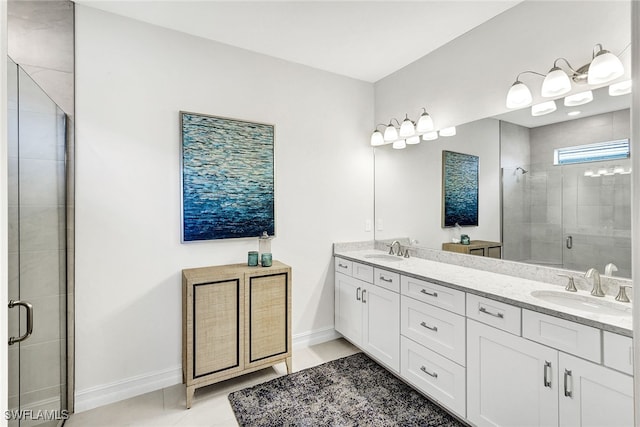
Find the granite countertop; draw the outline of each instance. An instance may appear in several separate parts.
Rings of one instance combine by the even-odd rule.
[[[520,307],[631,337],[632,333],[631,303],[626,303],[629,315],[617,315],[587,312],[582,310],[552,303],[532,296],[531,292],[535,290],[564,291],[564,287],[557,285],[445,263],[418,258],[404,258],[400,261],[394,261],[375,258],[370,258],[366,256],[386,254],[386,252],[370,249],[344,251],[336,250],[334,254],[339,257],[417,278],[511,304]],[[612,296],[608,295],[603,299],[617,305],[623,304],[616,302]],[[588,291],[579,290],[578,294],[591,297]]]

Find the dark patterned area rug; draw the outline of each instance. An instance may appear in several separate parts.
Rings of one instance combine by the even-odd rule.
[[[242,426],[415,426],[459,427],[465,425],[432,402],[402,382],[362,353],[353,355],[275,379],[262,384],[231,393],[228,397],[238,422]]]

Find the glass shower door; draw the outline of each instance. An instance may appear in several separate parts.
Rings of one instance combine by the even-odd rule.
[[[600,273],[604,275],[606,263],[615,262],[617,270],[612,272],[615,276],[631,277],[631,187],[630,160],[622,160],[614,165],[599,162],[562,166],[563,182],[563,267],[571,270],[584,271],[591,267],[597,268]]]
[[[9,426],[57,426],[66,416],[66,349],[67,345],[66,300],[66,179],[65,162],[66,130],[65,115],[21,68],[9,59],[9,154],[9,320]]]

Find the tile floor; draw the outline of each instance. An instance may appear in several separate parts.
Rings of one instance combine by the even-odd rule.
[[[91,410],[72,415],[64,427],[136,427],[149,426],[158,427],[171,426],[190,427],[237,426],[236,420],[227,398],[228,393],[261,383],[285,374],[286,370],[285,363],[196,390],[192,409],[185,409],[185,395],[184,386],[180,384]],[[343,339],[340,339],[305,348],[293,349],[293,370],[297,371],[321,364],[325,362],[357,353],[359,350]]]

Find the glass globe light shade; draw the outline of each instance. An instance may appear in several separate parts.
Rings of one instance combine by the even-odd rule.
[[[608,91],[610,96],[618,96],[627,94],[631,93],[632,87],[632,80],[627,80],[621,82],[610,85]]]
[[[430,131],[432,132],[428,132],[423,135],[423,140],[427,141],[434,140],[438,139],[438,132],[436,131]]]
[[[380,131],[376,130],[372,133],[371,138],[370,145],[373,146],[379,146],[384,144],[385,143],[383,134]]]
[[[570,95],[564,98],[564,105],[569,107],[582,105],[592,101],[593,99],[593,94],[591,90],[586,91]]]
[[[393,125],[389,124],[385,129],[384,136],[384,140],[387,141],[392,141],[397,139],[398,137],[398,133],[396,129]]]
[[[532,101],[532,96],[531,92],[527,86],[523,83],[517,80],[511,87],[507,95],[506,103],[506,107],[511,109],[524,107],[529,105]]]
[[[400,137],[407,137],[411,136],[415,134],[415,128],[413,123],[407,116],[403,121],[400,128],[400,132],[399,133]]]
[[[551,113],[557,109],[557,107],[554,100],[550,101],[549,101],[538,104],[532,106],[531,111],[532,116],[540,116]]]
[[[442,129],[439,132],[440,136],[447,137],[456,135],[456,128],[454,127],[450,127]]]
[[[417,134],[406,139],[406,144],[414,145],[420,143],[420,138]]]
[[[558,67],[553,67],[544,79],[541,90],[541,95],[544,97],[553,97],[565,94],[571,90],[571,82],[567,74],[563,70]]]
[[[416,125],[416,131],[420,133],[431,131],[434,129],[434,125],[433,120],[429,114],[425,112],[419,117],[417,124]]]
[[[403,149],[406,147],[406,143],[405,140],[397,140],[392,144],[393,149]]]
[[[624,68],[619,58],[608,51],[604,50],[600,50],[596,55],[589,66],[587,81],[588,84],[600,84],[609,82],[623,75],[624,73]]]

